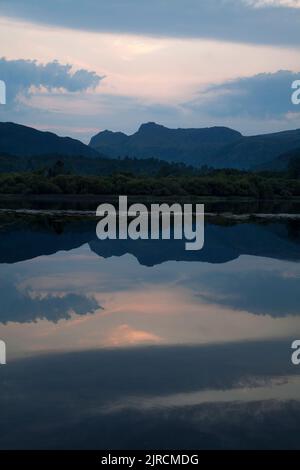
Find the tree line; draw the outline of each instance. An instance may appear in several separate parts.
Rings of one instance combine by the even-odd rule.
[[[251,172],[229,169],[218,170],[205,167],[198,169],[180,164],[172,164],[153,159],[141,160],[131,159],[117,160],[103,159],[99,162],[92,159],[88,159],[90,165],[98,165],[98,174],[78,174],[69,166],[74,163],[74,158],[56,159],[52,156],[46,166],[47,160],[33,159],[40,164],[30,169],[14,171],[5,171],[0,174],[0,194],[66,194],[117,195],[121,194],[132,195],[176,196],[181,195],[239,197],[250,197],[258,199],[300,197],[300,158],[291,159],[288,169],[283,172]],[[86,159],[78,156],[77,165],[87,165]],[[34,160],[27,159],[27,166]],[[21,165],[18,157],[13,157],[18,159],[16,164]],[[99,171],[102,164],[105,171]]]

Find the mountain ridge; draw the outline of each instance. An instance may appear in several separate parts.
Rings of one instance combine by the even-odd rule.
[[[82,156],[94,158],[98,156],[98,152],[80,141],[69,137],[61,137],[54,133],[46,131],[41,131],[31,127],[11,122],[0,122],[0,152],[3,154],[8,154],[18,156],[25,156],[47,155],[51,153],[68,156]]]
[[[138,158],[148,158],[152,157],[167,161],[180,162],[198,167],[205,165],[216,168],[253,169],[258,166],[274,159],[280,155],[300,147],[300,129],[290,130],[273,133],[250,136],[244,136],[239,132],[228,127],[220,126],[201,128],[183,128],[171,129],[152,122],[141,124],[137,132],[130,135],[120,132],[114,132],[107,130],[100,132],[91,138],[89,146],[111,158],[123,158],[127,156]]]
[[[244,136],[236,130],[222,126],[199,128],[181,128],[173,129],[151,122],[141,124],[139,128],[135,133],[128,135],[122,132],[102,131],[91,138],[89,146],[78,140],[68,137],[61,137],[51,132],[41,131],[28,126],[10,122],[0,122],[0,155],[9,155],[19,157],[46,157],[50,155],[61,156],[97,158],[102,157],[113,159],[123,159],[127,157],[134,159],[157,159],[170,163],[182,163],[196,167],[229,168],[241,170],[274,169],[283,170],[287,168],[289,163],[289,156],[300,148],[300,129],[290,130],[273,133],[250,136]]]

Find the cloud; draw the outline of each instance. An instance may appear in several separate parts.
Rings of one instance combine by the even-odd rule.
[[[35,322],[40,319],[45,319],[55,323],[62,319],[69,319],[72,313],[79,315],[85,315],[89,313],[93,313],[101,307],[94,298],[74,293],[67,293],[61,296],[51,295],[32,297],[28,291],[20,291],[17,286],[1,279],[1,285],[0,289],[1,299],[1,304],[0,323],[6,323],[10,322],[25,323]]]
[[[142,122],[155,121],[170,127],[203,127],[215,125],[226,125],[237,129],[246,134],[270,132],[299,127],[300,107],[292,104],[291,100],[292,90],[292,82],[300,78],[300,73],[284,70],[271,73],[262,73],[209,85],[198,92],[193,100],[170,103],[152,102],[138,97],[115,94],[99,93],[85,93],[85,91],[98,85],[103,77],[87,70],[72,71],[72,65],[63,65],[56,61],[44,64],[40,64],[33,60],[12,60],[0,59],[0,75],[7,82],[8,104],[0,108],[0,119],[7,121],[14,121],[44,130],[50,130],[61,135],[70,135],[88,142],[91,136],[102,129],[120,130],[130,133],[134,133]]]
[[[126,324],[122,324],[115,328],[112,332],[108,337],[106,341],[106,346],[111,347],[115,347],[134,346],[142,344],[157,344],[161,342],[162,338],[150,332],[133,328]]]
[[[150,103],[135,97],[100,93],[87,93],[72,95],[68,93],[58,93],[54,92],[44,94],[36,92],[16,106],[11,107],[5,106],[0,107],[0,120],[17,122],[21,124],[28,125],[42,130],[55,132],[60,135],[68,135],[88,143],[92,135],[97,134],[100,130],[109,129],[116,131],[122,130],[129,133],[135,132],[142,122],[155,121],[162,122],[172,127],[180,125],[184,121],[184,116],[179,108],[175,106],[156,103]]]
[[[216,85],[212,85],[203,90],[193,102],[186,105],[195,111],[207,112],[210,116],[227,117],[253,117],[258,119],[277,118],[281,118],[291,113],[295,113],[299,112],[298,108],[291,103],[292,89],[292,82],[300,78],[300,73],[296,73],[282,70],[274,73],[262,73],[249,77],[239,78]]]
[[[298,287],[299,283],[299,278],[295,277],[284,277],[278,272],[269,272],[261,270],[260,272],[254,271],[244,272],[221,272],[207,273],[206,278],[201,280],[206,287],[207,291],[199,296],[204,300],[210,303],[232,308],[236,310],[243,311],[258,315],[268,315],[274,318],[286,317],[294,315],[299,316],[300,312],[299,307],[300,296]],[[260,290],[256,289],[259,284]]]
[[[251,6],[258,7],[258,8],[271,6],[272,7],[281,7],[296,8],[300,8],[300,0],[243,0],[245,3]]]
[[[172,2],[163,0],[153,0],[149,2],[142,2],[138,0],[87,0],[64,0],[45,0],[42,5],[37,8],[37,0],[1,0],[0,15],[32,22],[68,28],[102,32],[131,33],[161,36],[211,38],[248,43],[269,44],[299,45],[300,41],[299,29],[300,23],[300,12],[296,8],[299,2],[288,0],[212,0],[207,1],[191,0],[172,0]]]
[[[241,89],[234,96],[233,92],[226,94],[225,90],[229,82],[222,83],[218,92],[211,91],[207,89],[198,94],[195,100],[172,105],[153,103],[134,97],[101,93],[86,93],[73,95],[69,93],[36,93],[12,108],[5,106],[0,107],[0,119],[4,121],[12,121],[31,126],[42,130],[55,132],[60,135],[68,135],[88,143],[91,137],[101,130],[108,129],[115,131],[122,131],[130,134],[134,133],[143,122],[154,121],[171,128],[182,127],[204,127],[217,125],[233,127],[246,135],[268,133],[300,127],[300,106],[291,105],[291,83],[287,83],[287,109],[285,101],[281,98],[282,105],[271,103],[267,106],[267,100],[262,97],[260,102],[252,103],[249,96],[243,96]],[[243,102],[248,107],[243,110]],[[272,109],[272,117],[267,117]]]
[[[81,92],[91,88],[95,88],[99,84],[103,77],[99,76],[95,72],[82,69],[74,71],[71,64],[60,64],[57,60],[45,64],[41,64],[34,60],[26,60],[22,59],[16,60],[8,60],[5,58],[0,58],[0,78],[6,82],[7,96],[7,104],[11,105],[20,98],[20,95],[31,95],[33,88],[37,89],[45,88],[47,91],[60,90],[71,92]]]

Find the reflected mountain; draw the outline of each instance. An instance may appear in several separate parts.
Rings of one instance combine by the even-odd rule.
[[[300,237],[292,236],[291,223],[280,222],[282,223],[237,223],[230,225],[220,225],[212,223],[206,223],[205,230],[205,241],[203,249],[199,251],[185,251],[185,241],[179,240],[119,240],[115,243],[109,240],[101,241],[96,239],[89,242],[90,249],[101,257],[121,256],[127,253],[131,254],[144,266],[153,266],[168,261],[193,261],[213,263],[224,263],[235,259],[242,255],[248,255],[266,257],[284,260],[300,260]],[[300,228],[296,221],[295,225]],[[294,230],[298,234],[297,229]]]
[[[97,239],[95,231],[96,221],[91,219],[75,220],[71,217],[63,219],[57,217],[43,216],[36,217],[30,216],[1,216],[0,241],[0,263],[14,263],[44,255],[50,255],[62,250],[69,251],[87,243],[92,251],[102,257],[121,256],[128,253],[134,256],[142,266],[153,266],[168,261],[199,261],[211,263],[224,263],[235,259],[242,255],[248,255],[266,257],[283,260],[300,261],[300,220],[256,221],[239,222],[209,219],[205,227],[205,241],[204,248],[199,251],[185,251],[185,240],[109,240],[101,241]]]
[[[19,217],[14,215],[0,216],[0,263],[15,263],[38,257],[44,255],[50,255],[60,251],[69,251],[79,247],[91,240],[95,236],[95,223],[88,221],[80,222],[69,220],[58,220],[52,217],[32,216],[27,216]]]
[[[299,448],[300,414],[300,369],[291,363],[291,344],[299,335],[299,263],[284,260],[300,261],[300,233],[298,220],[250,220],[239,222],[223,218],[207,219],[205,248],[198,252],[185,252],[184,241],[98,241],[95,234],[96,221],[92,218],[22,215],[0,216],[0,262],[0,293],[1,297],[0,336],[7,344],[7,364],[0,369],[1,434],[0,449],[192,449]],[[98,311],[100,302],[105,308],[104,314]],[[20,262],[46,255],[31,262]],[[188,262],[165,263],[172,260]],[[66,323],[57,320],[71,318]],[[233,263],[219,264],[235,259]]]

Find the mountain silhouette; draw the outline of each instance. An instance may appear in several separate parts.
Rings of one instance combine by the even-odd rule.
[[[142,124],[137,132],[131,135],[127,135],[121,132],[102,131],[93,137],[88,145],[69,137],[60,137],[53,133],[40,131],[30,127],[8,122],[0,124],[0,155],[19,157],[47,157],[51,156],[99,158],[107,157],[112,159],[129,157],[139,159],[146,159],[155,158],[161,161],[183,163],[197,167],[205,166],[217,168],[258,169],[282,170],[286,168],[291,157],[300,147],[300,129],[247,137],[235,130],[225,127],[170,129],[152,122]]]
[[[300,261],[300,232],[299,221],[295,220],[261,223],[234,223],[227,225],[220,225],[208,221],[205,226],[205,239],[204,248],[199,251],[185,251],[185,240],[99,240],[95,234],[96,220],[77,221],[73,220],[59,222],[58,220],[44,219],[42,223],[37,220],[32,223],[21,221],[7,223],[0,232],[0,263],[14,263],[44,255],[50,255],[62,250],[69,251],[77,248],[87,243],[92,251],[98,255],[105,258],[130,254],[134,256],[142,266],[152,266],[173,260],[178,261],[218,263],[224,263],[235,259],[242,255],[246,255],[266,257],[277,259]]]
[[[274,159],[284,153],[300,147],[300,129],[247,137],[236,131],[226,127],[219,127],[187,129],[171,129],[152,122],[142,124],[137,132],[129,136],[120,132],[113,132],[106,130],[95,135],[90,142],[90,147],[112,158],[130,156],[128,157],[145,158],[153,157],[163,160],[181,162],[199,167],[205,165],[217,168],[223,168],[250,169]]]
[[[77,140],[69,137],[60,137],[53,133],[40,131],[33,128],[9,122],[0,122],[0,153],[18,156],[39,156],[52,154],[68,156],[76,156],[97,157],[98,155],[97,151]]]
[[[300,146],[299,148],[286,152],[280,155],[274,159],[263,164],[258,166],[257,170],[264,170],[283,171],[287,169],[292,159],[296,159],[300,162]]]
[[[217,127],[197,129],[172,129],[150,122],[141,125],[138,131],[130,136],[120,132],[103,131],[92,138],[89,145],[95,149],[110,157],[123,157],[127,156],[139,158],[148,158],[153,157],[168,161],[176,161],[184,162],[188,164],[197,165],[208,162],[225,146],[242,138],[242,135],[238,132],[225,127]]]
[[[198,251],[185,251],[185,240],[119,240],[115,243],[110,240],[101,241],[96,239],[89,242],[90,249],[100,256],[106,258],[113,256],[121,256],[128,253],[134,256],[141,265],[151,267],[169,261],[206,262],[213,264],[219,264],[231,261],[242,255],[258,256],[286,260],[300,260],[300,238],[293,236],[297,232],[290,230],[287,224],[281,223],[262,224],[256,223],[238,223],[227,226],[219,225],[212,223],[206,223],[205,230],[205,241],[203,249]]]

